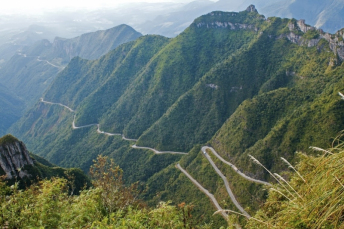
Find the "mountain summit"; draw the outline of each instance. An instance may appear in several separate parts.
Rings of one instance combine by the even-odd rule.
[[[247,7],[246,11],[249,12],[253,12],[258,13],[257,9],[256,9],[255,5],[249,5],[251,6]]]

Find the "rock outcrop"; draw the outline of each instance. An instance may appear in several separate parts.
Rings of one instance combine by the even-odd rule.
[[[12,135],[7,135],[1,138],[0,145],[0,165],[2,169],[6,174],[6,179],[11,179],[19,177],[22,178],[29,176],[27,172],[23,168],[28,165],[33,166],[34,164],[33,160],[29,155],[29,153],[24,143],[16,139]]]
[[[237,17],[238,13],[234,12],[227,12],[215,11],[208,14],[207,14],[211,20],[201,21],[194,22],[197,28],[208,28],[206,29],[213,28],[226,28],[232,30],[253,30],[257,32],[258,32],[259,28],[257,28],[255,24],[247,24],[239,23],[237,19]],[[257,13],[257,19],[261,20],[265,20],[265,18],[263,15],[259,15],[258,12],[253,5],[252,5],[248,7],[246,11],[253,12]]]
[[[344,30],[339,30],[336,34],[332,34],[326,33],[322,30],[305,24],[305,20],[299,20],[295,23],[291,22],[288,23],[289,33],[280,35],[277,39],[286,38],[290,41],[296,44],[311,47],[317,46],[320,40],[324,39],[329,42],[329,46],[332,51],[343,61],[344,59]],[[308,33],[306,32],[311,31],[313,30],[318,32],[319,36],[315,38],[311,39],[304,38],[303,35],[299,35],[296,31],[300,31],[304,33]]]
[[[246,11],[249,12],[253,12],[258,13],[257,8],[256,10],[255,5],[251,5],[247,7]]]

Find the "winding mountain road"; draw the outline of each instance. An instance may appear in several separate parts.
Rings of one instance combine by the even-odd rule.
[[[64,67],[59,66],[55,65],[50,62],[46,60],[43,60],[39,59],[39,55],[37,58],[37,61],[41,62],[45,62],[50,65],[61,70],[65,69],[64,68]]]
[[[100,124],[97,124],[97,133],[102,134],[109,136],[122,136],[122,134],[116,133],[111,133],[105,132],[100,130]]]
[[[74,113],[74,116],[72,124],[72,129],[77,129],[86,128],[94,126],[97,126],[97,133],[99,134],[103,134],[109,136],[121,136],[123,140],[128,141],[133,141],[135,142],[139,140],[135,139],[130,139],[125,137],[124,134],[116,133],[111,133],[105,132],[100,130],[100,124],[92,124],[81,126],[76,126],[75,123],[76,115],[76,111],[65,105],[60,103],[55,103],[46,101],[42,98],[40,98],[40,102],[47,104],[54,105],[58,105],[63,107],[67,109],[71,112]],[[132,148],[137,149],[147,149],[152,151],[156,154],[188,154],[186,153],[181,152],[165,151],[159,151],[155,149],[148,147],[142,147],[134,145],[133,144]]]
[[[200,184],[185,170],[179,165],[181,164],[177,164],[176,167],[177,168],[188,177],[193,184],[201,191],[206,195],[208,196],[215,206],[217,210],[223,210],[212,193],[211,193]],[[228,216],[225,212],[221,212],[221,214],[227,221]]]
[[[42,98],[40,98],[40,101],[43,103],[54,105],[58,105],[63,107],[69,110],[70,112],[75,113],[75,111],[69,107],[60,103],[55,103],[46,101]]]
[[[202,146],[201,150],[218,175],[221,177],[224,182],[227,191],[232,201],[239,211],[248,218],[252,218],[244,209],[239,203],[236,199],[230,187],[227,179],[218,168],[215,164],[211,158],[207,153],[207,150],[209,150],[220,160],[231,167],[235,172],[244,178],[250,181],[261,184],[271,186],[269,183],[249,177],[240,171],[236,166],[229,162],[225,160],[211,147],[207,146]],[[131,141],[137,142],[137,139],[130,139],[126,138],[123,134],[117,133],[111,133],[105,132],[100,130],[100,124],[91,124],[77,127],[75,124],[76,112],[69,107],[60,103],[56,103],[45,101],[42,97],[40,102],[52,105],[58,105],[63,107],[67,109],[74,114],[74,118],[72,124],[73,129],[87,128],[88,127],[97,126],[97,133],[106,135],[111,136],[116,136],[114,135],[122,136],[122,140]],[[191,181],[194,184],[204,193],[209,197],[215,206],[219,210],[223,210],[218,203],[215,198],[213,194],[212,194],[206,189],[202,186],[189,174],[178,164],[175,166],[188,177]],[[188,154],[183,152],[165,151],[159,151],[155,149],[148,147],[143,147],[134,145],[130,146],[135,149],[144,149],[153,151],[156,154],[180,154],[185,155]],[[228,216],[225,212],[221,212],[221,215],[227,220]],[[234,225],[238,228],[241,227],[238,225]]]
[[[85,128],[93,126],[98,126],[97,132],[98,132],[99,126],[99,124],[92,124],[81,126],[79,127],[75,126],[75,121],[76,115],[74,115],[74,118],[72,124],[72,128],[74,129],[78,129]]]
[[[255,179],[250,177],[243,173],[233,164],[223,159],[212,147],[204,146],[203,148],[202,146],[202,151],[205,155],[206,150],[208,149],[219,159],[223,162],[228,165],[238,174],[245,179],[253,182],[269,186],[273,186],[270,183],[260,180]]]
[[[230,188],[227,178],[225,177],[215,164],[211,158],[206,152],[207,146],[203,146],[201,150],[202,150],[203,154],[207,159],[210,163],[216,172],[222,179],[224,182],[227,192],[229,195],[232,201],[239,211],[243,214],[248,218],[252,217],[243,209],[243,208],[236,199],[231,189]]]
[[[188,154],[183,152],[165,151],[159,151],[155,149],[147,147],[142,147],[134,145],[132,145],[132,148],[139,149],[145,149],[153,151],[156,154]]]
[[[23,58],[32,57],[36,57],[36,60],[39,62],[45,62],[50,65],[56,68],[60,69],[60,71],[64,69],[65,67],[55,65],[50,62],[46,60],[42,60],[41,61],[40,56],[27,56],[26,54],[18,53],[17,54],[19,55],[25,57]]]

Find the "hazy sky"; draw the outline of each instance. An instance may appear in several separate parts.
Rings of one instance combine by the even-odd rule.
[[[25,13],[23,12],[30,13],[36,13],[42,11],[42,9],[56,9],[79,8],[85,8],[92,9],[106,7],[113,7],[118,5],[123,4],[134,2],[152,2],[150,3],[159,2],[176,2],[185,3],[193,1],[191,0],[8,0],[1,3],[0,12],[3,13]],[[213,0],[211,1],[217,1]]]

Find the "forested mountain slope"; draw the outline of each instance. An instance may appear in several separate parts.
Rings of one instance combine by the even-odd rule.
[[[130,27],[125,25],[121,25],[111,29],[82,35],[72,39],[68,39],[56,38],[53,43],[46,40],[39,41],[30,46],[23,47],[21,52],[15,54],[0,70],[0,80],[3,85],[7,87],[9,91],[24,101],[24,104],[12,103],[13,104],[18,104],[17,108],[20,108],[20,112],[14,110],[7,106],[8,112],[15,113],[19,118],[21,112],[35,103],[50,84],[58,73],[64,69],[64,68],[73,57],[78,56],[89,59],[96,59],[123,43],[134,40],[142,35]],[[8,120],[3,120],[2,124],[8,127],[15,122]]]
[[[213,12],[196,19],[182,34],[172,39],[156,36],[146,36],[120,46],[98,60],[89,61],[76,57],[58,76],[43,96],[45,101],[62,104],[71,108],[73,112],[64,107],[39,102],[10,130],[27,142],[29,147],[55,163],[65,166],[80,166],[86,171],[97,154],[111,155],[124,170],[129,182],[140,180],[149,185],[145,197],[155,203],[160,200],[187,201],[206,206],[208,220],[213,209],[203,201],[205,197],[175,166],[177,162],[219,199],[223,199],[222,207],[235,208],[228,197],[221,180],[200,151],[202,145],[209,144],[226,160],[234,163],[243,172],[260,179],[269,179],[263,170],[249,161],[248,154],[252,154],[270,169],[277,172],[286,169],[278,159],[282,156],[293,162],[295,150],[306,151],[312,144],[325,148],[344,126],[342,113],[344,105],[337,93],[344,90],[343,77],[344,44],[343,29],[335,34],[325,33],[294,19],[268,18],[258,14],[251,5],[247,10],[239,13],[229,12]],[[228,179],[235,196],[251,215],[265,199],[266,193],[261,185],[245,180],[222,162],[214,158],[215,162]],[[135,145],[151,147],[160,150],[189,152],[187,156],[175,155],[153,155],[130,147],[134,142],[123,141],[121,137],[108,136],[100,131],[122,134],[128,138],[139,138]],[[72,129],[73,126],[82,126],[95,124],[86,128]],[[200,215],[205,211],[199,210]]]
[[[0,126],[0,135],[3,135],[8,128],[21,117],[22,113],[22,107],[25,103],[12,93],[4,86],[0,84],[0,108],[1,106],[0,115],[1,119]]]
[[[10,59],[0,71],[0,76],[1,82],[20,97],[30,104],[39,97],[50,84],[58,72],[62,70],[69,62],[74,57],[79,56],[88,59],[96,59],[123,43],[134,40],[142,35],[129,26],[121,25],[111,29],[85,34],[71,39],[55,38],[53,44],[47,40],[42,40],[24,48]]]

